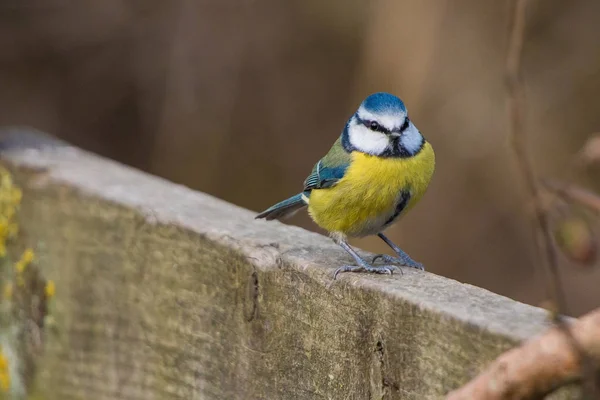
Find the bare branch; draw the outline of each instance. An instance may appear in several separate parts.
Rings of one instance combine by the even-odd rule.
[[[593,192],[576,185],[572,184],[561,183],[561,182],[545,180],[542,183],[547,189],[555,193],[559,196],[568,201],[578,203],[596,212],[600,212],[600,196],[599,196]]]
[[[566,306],[566,301],[563,289],[560,282],[556,252],[553,243],[548,217],[540,203],[540,192],[527,149],[526,134],[523,128],[525,111],[525,100],[520,72],[521,55],[525,28],[525,12],[527,0],[516,0],[512,24],[507,61],[507,79],[511,145],[517,161],[520,172],[524,178],[527,189],[535,205],[535,220],[537,228],[543,239],[543,243],[538,242],[540,255],[544,252],[548,268],[548,279],[550,296],[556,303],[559,312],[565,312]]]
[[[448,394],[447,400],[464,400],[484,399],[488,400],[529,399],[540,398],[562,385],[576,381],[581,381],[588,378],[581,371],[581,353],[573,348],[570,338],[565,335],[562,327],[556,326],[543,335],[528,341],[520,346],[505,353],[497,359],[482,373],[463,387]],[[600,309],[597,309],[571,324],[565,322],[574,339],[588,355],[600,360]]]
[[[526,112],[526,107],[520,68],[526,22],[526,12],[527,0],[516,0],[512,17],[506,66],[510,128],[509,132],[512,146],[520,171],[524,179],[527,189],[535,207],[535,223],[542,240],[537,242],[539,254],[544,256],[547,267],[547,278],[549,296],[553,299],[557,310],[552,315],[558,329],[562,330],[565,340],[570,344],[570,348],[578,354],[586,377],[584,381],[586,390],[593,394],[597,394],[597,389],[595,383],[595,368],[592,360],[574,337],[570,329],[561,316],[566,312],[566,299],[559,274],[557,253],[553,240],[549,216],[544,208],[540,188],[537,181],[527,149],[527,138],[524,126],[524,116]]]

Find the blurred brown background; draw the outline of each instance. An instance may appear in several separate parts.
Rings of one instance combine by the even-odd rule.
[[[431,271],[537,305],[544,296],[542,276],[533,269],[534,254],[523,186],[508,145],[504,77],[509,2],[469,0],[454,1],[432,0],[286,0],[170,0],[81,0],[75,3],[56,0],[1,0],[0,5],[0,125],[28,125],[59,136],[75,144],[256,211],[299,191],[306,175],[339,134],[347,118],[368,93],[387,90],[403,98],[415,123],[435,147],[438,167],[431,187],[421,204],[389,232],[393,239]],[[585,140],[600,129],[600,1],[530,0],[523,66],[528,100],[528,130],[536,167],[542,175],[560,176]],[[600,271],[574,268],[563,261],[561,272],[567,289],[571,313],[577,315],[600,304]],[[353,242],[371,251],[388,251],[378,239],[371,238]],[[316,230],[304,214],[289,221]]]

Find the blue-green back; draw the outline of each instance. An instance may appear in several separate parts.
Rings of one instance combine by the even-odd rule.
[[[351,155],[342,147],[341,135],[333,145],[327,154],[320,160],[316,163],[311,172],[304,182],[304,190],[307,191],[314,189],[320,189],[330,187],[336,184],[344,175],[347,168],[351,161]]]

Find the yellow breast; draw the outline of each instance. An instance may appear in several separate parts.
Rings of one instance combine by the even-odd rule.
[[[409,191],[410,201],[401,213],[404,213],[418,202],[425,193],[434,171],[435,159],[433,149],[427,141],[422,150],[415,156],[408,158],[382,158],[358,152],[352,152],[352,161],[343,178],[334,186],[330,188],[312,190],[308,211],[315,222],[324,229],[330,232],[337,232],[350,236],[363,236],[379,233],[387,220],[393,216],[402,191]]]

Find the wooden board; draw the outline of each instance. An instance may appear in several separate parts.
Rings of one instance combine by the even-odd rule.
[[[352,260],[326,237],[280,223],[253,220],[255,213],[60,143],[16,130],[4,135],[0,143],[3,162],[10,167],[24,192],[20,218],[21,234],[19,240],[33,244],[43,274],[56,282],[54,313],[58,334],[49,335],[39,362],[37,389],[50,399],[437,399],[475,375],[480,368],[515,343],[542,331],[547,325],[544,311],[466,284],[425,272],[406,270],[404,275],[382,276],[343,274],[333,283],[331,276],[336,267]]]

